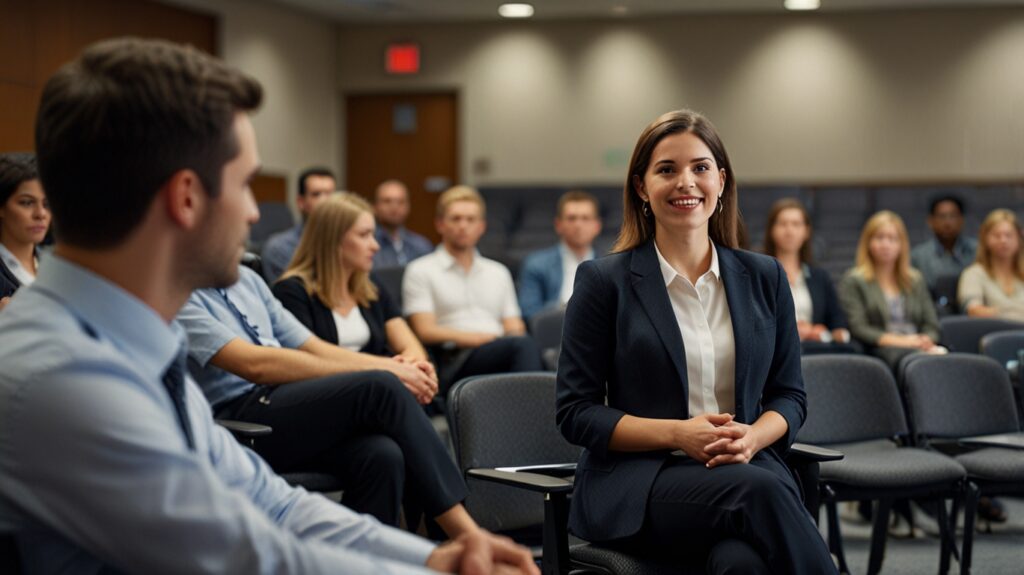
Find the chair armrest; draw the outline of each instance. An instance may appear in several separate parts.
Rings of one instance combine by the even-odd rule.
[[[973,447],[997,447],[1024,450],[1024,432],[998,434],[960,438],[956,442],[960,444]]]
[[[467,476],[486,481],[507,485],[545,494],[571,493],[573,489],[573,483],[567,479],[527,472],[505,471],[487,468],[474,468],[466,471]]]
[[[835,450],[803,443],[793,443],[787,456],[808,461],[815,461],[820,462],[841,460],[845,457],[843,453]]]
[[[229,431],[237,438],[246,438],[246,439],[266,436],[272,433],[272,427],[266,425],[254,423],[223,419],[217,419],[216,423]]]

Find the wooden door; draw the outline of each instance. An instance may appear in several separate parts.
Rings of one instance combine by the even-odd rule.
[[[457,182],[458,158],[457,123],[457,102],[455,93],[350,95],[346,97],[346,181],[343,187],[371,199],[376,186],[387,179],[398,179],[408,186],[412,209],[407,224],[408,228],[426,236],[436,243],[439,239],[433,224],[437,194]]]

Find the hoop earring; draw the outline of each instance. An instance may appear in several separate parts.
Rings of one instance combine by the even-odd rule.
[[[642,206],[642,212],[645,217],[650,217],[649,204],[647,201],[643,201]]]
[[[719,196],[718,205],[718,211],[720,215],[724,210],[722,198],[722,196]]]

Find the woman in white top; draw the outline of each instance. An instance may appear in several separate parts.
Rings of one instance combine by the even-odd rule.
[[[33,283],[38,269],[38,258],[37,247],[47,234],[51,220],[49,205],[39,179],[35,156],[27,153],[0,154],[0,310],[5,306],[8,298],[18,287]]]
[[[809,215],[801,202],[792,198],[784,198],[775,202],[770,210],[765,232],[764,253],[778,259],[786,273],[793,295],[796,313],[798,331],[806,353],[808,349],[806,344],[829,343],[849,343],[850,337],[845,316],[839,304],[835,289],[827,271],[812,265],[811,245],[812,231]],[[822,350],[830,350],[831,346],[825,346]]]
[[[979,234],[979,243],[975,262],[962,273],[958,288],[958,301],[969,316],[984,317],[1001,317],[1024,322],[1024,252],[1021,248],[1021,227],[1015,213],[1005,209],[996,209],[989,214],[982,224]]]
[[[350,193],[342,193],[325,200],[309,217],[295,255],[281,278],[273,287],[274,294],[295,317],[318,336],[326,341],[363,353],[392,356],[416,365],[433,376],[434,372],[424,348],[412,332],[388,293],[375,285],[370,276],[374,256],[380,247],[374,236],[376,226],[371,206],[360,197]]]

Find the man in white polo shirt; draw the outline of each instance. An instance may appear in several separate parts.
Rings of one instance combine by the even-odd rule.
[[[404,310],[416,335],[427,345],[442,346],[447,357],[441,359],[441,398],[445,385],[467,376],[480,374],[543,370],[537,345],[526,333],[510,272],[499,262],[482,257],[475,248],[486,228],[484,200],[476,190],[467,186],[456,186],[443,193],[438,199],[436,225],[443,241],[434,252],[409,263],[403,278]]]

